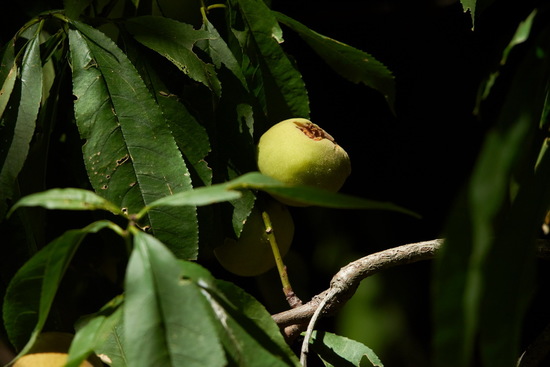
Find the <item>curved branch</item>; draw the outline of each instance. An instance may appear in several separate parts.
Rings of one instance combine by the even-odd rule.
[[[330,283],[330,288],[313,297],[311,301],[292,309],[276,314],[272,316],[276,323],[282,328],[293,331],[293,335],[299,334],[293,325],[302,325],[302,331],[323,300],[331,291],[335,294],[324,306],[321,315],[324,316],[332,314],[341,309],[353,295],[362,280],[383,270],[396,266],[408,264],[420,261],[433,259],[443,244],[444,239],[435,239],[433,240],[409,244],[381,251],[361,258],[343,267],[332,279]],[[550,240],[537,240],[537,257],[544,259],[550,259]],[[287,339],[293,337],[286,334]]]

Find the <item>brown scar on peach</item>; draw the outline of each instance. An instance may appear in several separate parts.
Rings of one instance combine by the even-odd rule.
[[[327,139],[336,144],[335,139],[329,134],[324,130],[318,126],[310,122],[305,123],[298,121],[294,121],[296,128],[300,129],[303,133],[311,139],[316,140],[314,141],[319,141],[323,139]]]

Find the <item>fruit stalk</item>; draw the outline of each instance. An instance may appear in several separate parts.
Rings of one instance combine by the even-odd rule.
[[[274,257],[281,281],[283,287],[283,291],[287,300],[292,308],[293,308],[301,304],[301,301],[298,299],[293,291],[288,275],[288,274],[278,247],[275,232],[272,225],[270,217],[266,210],[262,210],[262,217],[265,228],[266,234],[270,244]]]

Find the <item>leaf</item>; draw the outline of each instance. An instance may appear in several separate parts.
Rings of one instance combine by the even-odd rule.
[[[238,190],[259,190],[270,193],[308,205],[314,205],[333,208],[354,209],[391,210],[418,217],[415,213],[391,203],[375,201],[344,194],[331,192],[311,187],[301,186],[290,186],[258,172],[250,172],[233,180],[224,183],[212,185],[208,187],[201,187],[155,201],[145,208],[142,212],[161,206],[171,206],[194,205],[199,206],[238,199],[242,196]]]
[[[2,57],[0,61],[0,85],[2,86],[0,90],[0,116],[2,116],[7,105],[14,87],[18,68],[15,59],[14,50],[15,40],[11,39],[4,47],[2,51]]]
[[[469,11],[471,16],[472,22],[472,29],[474,28],[475,24],[475,20],[476,12],[475,14],[476,8],[476,4],[477,0],[460,0],[463,8],[464,13]]]
[[[63,3],[65,11],[66,16],[71,19],[78,19],[79,17],[86,8],[91,4],[92,0],[63,0]]]
[[[128,30],[134,37],[139,42],[157,52],[166,58],[179,68],[184,74],[208,87],[218,98],[221,94],[221,86],[214,69],[214,65],[203,62],[192,50],[194,44],[198,41],[212,37],[210,33],[204,30],[195,30],[191,25],[183,23],[167,18],[156,16],[143,16],[130,19],[125,24]]]
[[[78,321],[76,327],[77,331],[69,349],[67,361],[65,367],[79,367],[84,360],[96,350],[101,348],[113,334],[116,327],[122,323],[122,295],[107,303],[101,310],[95,314]],[[116,359],[114,354],[110,360]],[[115,365],[120,367],[120,364]]]
[[[533,177],[536,153],[525,151],[532,147],[538,147],[536,132],[542,115],[550,78],[550,64],[547,53],[542,55],[539,50],[550,41],[550,28],[547,27],[527,50],[524,57],[511,77],[511,83],[494,128],[488,132],[468,186],[454,210],[448,225],[445,244],[437,262],[434,276],[435,366],[470,366],[475,352],[480,355],[484,365],[515,365],[518,354],[521,322],[524,318],[533,285],[534,243],[544,210],[549,206],[547,173],[539,172]],[[512,190],[512,178],[518,177],[517,190]]]
[[[141,72],[164,115],[169,125],[175,140],[178,147],[201,181],[203,186],[211,184],[212,178],[212,171],[205,160],[206,157],[211,150],[208,133],[204,127],[200,124],[177,96],[168,92],[168,89],[159,76],[154,67],[145,56],[141,54],[136,56],[136,66]],[[194,186],[201,186],[197,184]]]
[[[54,240],[37,253],[20,268],[10,282],[6,291],[3,307],[4,326],[11,342],[22,355],[31,347],[46,322],[54,297],[65,272],[72,258],[85,236],[90,233],[95,233],[114,224],[108,221],[98,221],[82,229],[70,230]]]
[[[221,280],[214,280],[214,287],[207,287],[210,305],[218,318],[218,332],[232,365],[239,366],[256,366],[260,367],[267,366],[301,366],[298,360],[283,338],[279,328],[265,308],[254,298],[232,283]]]
[[[311,187],[286,185],[274,179],[256,172],[250,172],[236,179],[226,183],[227,189],[233,190],[238,189],[254,189],[264,191],[271,194],[275,194],[282,197],[308,205],[314,205],[331,208],[352,209],[369,209],[398,211],[406,214],[418,217],[418,215],[409,210],[400,207],[395,204],[370,200],[340,193],[336,193]]]
[[[74,188],[65,188],[61,189],[52,189],[42,192],[26,196],[19,200],[9,211],[8,216],[20,207],[26,207],[39,206],[47,209],[70,210],[104,210],[109,211],[115,214],[123,214],[118,207],[107,200],[91,191]]]
[[[465,13],[469,11],[471,16],[472,22],[472,30],[474,30],[476,23],[483,11],[491,5],[495,0],[461,0],[462,7]]]
[[[244,88],[248,91],[248,86],[244,75],[236,58],[233,54],[223,38],[220,35],[212,23],[211,23],[206,19],[201,28],[201,30],[208,32],[210,36],[208,38],[197,41],[196,46],[206,52],[211,58],[216,68],[221,69],[222,64],[230,70],[233,74],[241,83]]]
[[[380,62],[371,55],[365,52],[338,41],[315,32],[299,22],[279,12],[273,12],[278,20],[299,34],[302,39],[339,74],[343,77],[354,83],[362,83],[378,91],[383,94],[392,109],[394,109],[395,97],[395,82],[392,73]]]
[[[124,334],[126,351],[129,365],[138,367],[143,366],[225,366],[226,362],[223,350],[217,339],[216,332],[208,306],[197,284],[184,276],[179,262],[157,239],[137,230],[134,235],[134,248],[128,264],[125,285],[124,322]]]
[[[241,192],[234,190],[229,190],[226,184],[217,184],[205,187],[199,187],[189,191],[179,193],[172,196],[163,198],[156,201],[144,208],[144,210],[165,206],[202,206],[237,199],[241,197]]]
[[[91,184],[96,192],[131,214],[136,213],[146,205],[156,200],[192,188],[188,170],[161,111],[131,63],[117,46],[102,33],[82,23],[73,22],[74,29],[69,29],[69,37],[73,75],[73,93],[75,97],[75,117],[81,136],[87,142],[83,147],[84,159]],[[168,245],[179,258],[196,259],[198,248],[198,227],[195,207],[162,208],[148,212],[152,233]]]
[[[280,120],[293,116],[306,118],[310,115],[309,102],[306,87],[301,75],[286,54],[280,45],[283,41],[281,29],[273,13],[262,0],[230,0],[231,5],[239,9],[239,10],[248,31],[246,35],[251,38],[241,39],[241,47],[247,49],[251,40],[256,47],[260,57],[257,62],[259,69],[262,73],[262,86],[268,108],[267,115],[274,120]],[[282,100],[278,104],[278,99]]]
[[[345,366],[366,366],[368,364],[362,362],[368,362],[369,366],[380,367],[384,366],[373,350],[359,342],[332,333],[321,331],[314,331],[310,342],[313,349],[323,361],[327,367],[332,366],[336,367]]]
[[[29,40],[25,48],[21,65],[21,75],[12,91],[8,109],[12,109],[12,113],[4,113],[0,122],[0,137],[4,143],[0,146],[1,165],[0,170],[0,216],[4,215],[7,209],[6,199],[12,199],[15,181],[24,164],[27,157],[34,132],[42,95],[42,64],[40,56],[40,28],[38,24],[33,27],[34,35]],[[16,70],[9,70],[6,80],[9,84],[12,77],[10,73]],[[8,89],[9,85],[5,85],[7,94]]]
[[[104,344],[96,349],[96,353],[101,357],[101,359],[109,362],[111,366],[122,367],[126,367],[130,366],[127,361],[124,347],[125,341],[123,330],[123,326],[122,322],[112,329],[109,335]]]
[[[526,19],[519,24],[514,35],[512,37],[508,44],[503,51],[502,54],[499,67],[503,67],[507,62],[508,56],[515,47],[523,43],[529,38],[537,10],[535,9]],[[479,115],[480,103],[487,99],[500,74],[500,70],[496,70],[488,75],[481,84],[478,97],[477,104],[475,108],[475,113]]]

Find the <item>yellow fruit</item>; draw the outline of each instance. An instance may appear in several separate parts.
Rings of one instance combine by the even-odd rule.
[[[21,357],[12,367],[64,367],[68,357],[68,353],[61,353],[51,352],[49,353],[44,353],[28,354]],[[95,367],[90,362],[85,361],[80,364],[80,367]]]
[[[70,333],[60,332],[44,332],[39,335],[36,341],[28,353],[17,360],[13,366],[14,367],[63,367],[68,357],[68,351],[72,342],[74,335]],[[103,365],[97,356],[93,355],[79,365],[81,367],[99,367]]]
[[[214,250],[215,255],[222,266],[227,270],[235,274],[242,276],[254,276],[259,275],[271,269],[276,265],[271,247],[262,217],[261,211],[256,205],[252,211],[243,227],[242,232],[238,240],[227,238],[223,244]],[[269,215],[279,250],[282,257],[287,253],[291,245],[294,232],[294,224],[287,207],[271,198],[265,202],[265,210]]]
[[[349,157],[345,150],[337,144],[333,138],[321,128],[307,119],[299,118],[293,118],[276,123],[262,135],[258,143],[257,152],[257,161],[259,172],[285,183],[292,185],[301,185],[310,186],[335,192],[340,189],[351,172],[351,166]],[[286,204],[293,204],[291,201]]]

